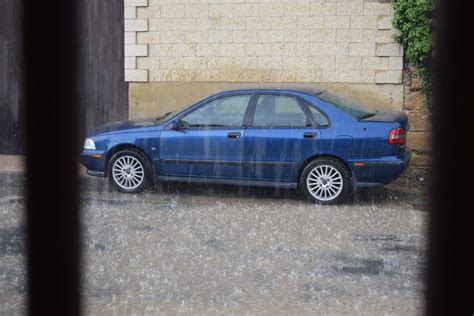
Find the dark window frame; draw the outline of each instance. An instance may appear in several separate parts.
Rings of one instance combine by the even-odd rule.
[[[69,15],[77,11],[76,1],[57,0],[48,2],[26,0],[23,10],[25,22],[23,32],[23,37],[26,49],[24,68],[26,87],[23,92],[27,98],[26,107],[26,136],[29,141],[26,146],[27,168],[26,204],[28,241],[28,309],[30,315],[80,315],[79,266],[78,219],[77,153],[75,148],[77,131],[73,115],[76,108],[75,91],[78,76],[74,68],[69,67],[77,59],[76,50],[70,48],[77,39],[78,17]],[[472,281],[464,267],[472,267],[472,212],[465,208],[466,203],[472,203],[468,188],[460,191],[449,183],[464,180],[474,172],[467,167],[462,174],[451,172],[453,168],[470,164],[471,148],[460,146],[468,137],[469,121],[474,108],[468,106],[472,76],[469,70],[474,64],[469,51],[464,49],[464,32],[471,27],[469,3],[440,0],[438,13],[441,19],[437,24],[439,29],[438,76],[435,92],[437,99],[434,114],[434,127],[447,125],[452,128],[432,128],[434,144],[433,169],[437,171],[434,175],[432,193],[430,199],[429,248],[425,313],[429,315],[468,314],[474,313]],[[44,185],[42,175],[50,169],[44,167],[40,140],[36,120],[45,125],[54,122],[49,113],[58,110],[55,117],[61,122],[56,131],[57,135],[63,133],[73,138],[71,142],[57,143],[56,150],[61,152],[61,157],[71,158],[55,167],[55,172],[47,174],[49,180],[63,183],[61,190]],[[50,102],[56,99],[57,95],[72,102],[61,105],[71,107],[69,112]],[[50,224],[39,216],[42,207],[48,209]],[[59,193],[63,193],[53,205],[47,198]],[[31,243],[35,237],[54,243]],[[49,71],[41,72],[41,64],[46,64]],[[460,105],[454,110],[449,107],[450,103]],[[45,89],[38,98],[34,98],[40,89]],[[451,122],[460,124],[459,129],[453,128]],[[65,248],[54,248],[59,241]],[[40,227],[43,223],[54,231]],[[35,85],[37,89],[27,90]]]

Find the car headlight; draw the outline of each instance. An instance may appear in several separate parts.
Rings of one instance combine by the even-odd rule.
[[[84,145],[84,149],[93,149],[95,150],[96,148],[95,143],[92,139],[86,138],[88,139],[85,139]]]

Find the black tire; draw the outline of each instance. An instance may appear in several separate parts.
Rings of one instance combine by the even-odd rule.
[[[107,173],[110,184],[120,192],[129,193],[138,193],[144,191],[152,181],[152,173],[149,161],[140,152],[130,149],[126,149],[118,152],[113,155],[109,161]],[[123,161],[127,159],[132,162],[135,167],[137,178],[141,173],[142,177],[139,183],[133,182],[139,178],[131,179],[127,183],[134,183],[128,188],[124,183],[120,183],[117,176],[113,174],[114,167],[121,168],[118,163],[123,163]],[[143,173],[138,172],[141,170],[136,165],[139,164]]]
[[[351,183],[350,182],[350,174],[345,166],[340,162],[334,159],[328,158],[319,158],[309,163],[304,169],[301,175],[299,183],[302,192],[308,199],[314,203],[323,204],[338,204],[346,202],[349,196]],[[333,176],[327,176],[324,172],[328,172],[328,174]],[[316,171],[320,172],[321,176],[320,177]],[[311,186],[313,193],[309,190]],[[311,178],[309,181],[308,178],[311,174]]]

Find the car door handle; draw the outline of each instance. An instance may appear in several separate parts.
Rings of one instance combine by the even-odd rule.
[[[315,133],[311,132],[307,132],[305,133],[304,134],[304,138],[314,138],[318,135]]]
[[[241,137],[241,133],[237,132],[232,132],[228,134],[228,138],[239,138]]]

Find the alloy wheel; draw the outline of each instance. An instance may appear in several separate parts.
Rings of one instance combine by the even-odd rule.
[[[330,201],[338,197],[342,191],[343,187],[343,178],[341,174],[337,169],[332,166],[328,165],[319,165],[312,169],[307,178],[306,184],[309,192],[313,197],[321,201]]]
[[[132,190],[137,188],[144,181],[145,175],[144,168],[141,162],[136,158],[129,155],[125,155],[118,158],[114,163],[112,167],[112,175],[115,182],[118,186],[126,190]]]

